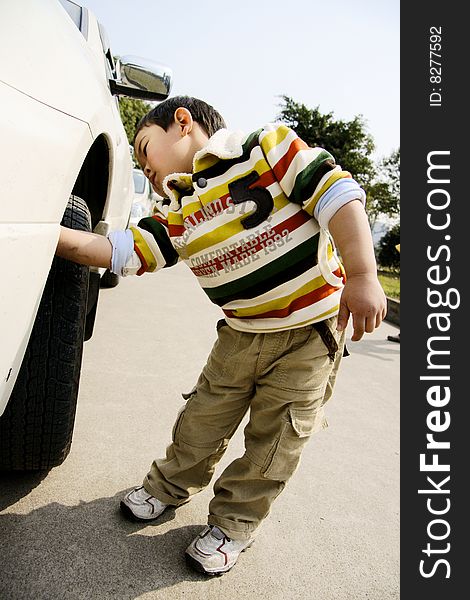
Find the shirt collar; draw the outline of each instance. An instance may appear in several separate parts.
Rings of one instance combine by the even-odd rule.
[[[214,135],[210,137],[206,145],[195,154],[193,161],[193,173],[203,170],[213,165],[220,159],[232,159],[241,156],[243,152],[243,143],[247,135],[240,131],[231,131],[227,129],[219,129]],[[192,182],[192,174],[186,173],[174,173],[165,177],[163,181],[163,188],[171,202],[169,208],[176,211],[180,206],[180,198],[184,193],[193,189]]]
[[[227,129],[219,129],[214,135],[210,137],[206,145],[195,154],[193,162],[193,173],[201,169],[201,164],[207,156],[214,156],[220,159],[229,159],[236,158],[242,155],[243,151],[242,145],[246,135],[240,131],[231,131]]]

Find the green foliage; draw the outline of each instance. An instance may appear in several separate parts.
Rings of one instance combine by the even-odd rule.
[[[334,120],[333,113],[321,114],[318,107],[311,109],[302,104],[297,103],[287,96],[283,95],[282,99],[281,110],[277,118],[293,129],[308,145],[322,147],[331,153],[339,165],[344,169],[350,172],[360,185],[366,189],[370,185],[376,174],[376,169],[370,156],[374,149],[373,138],[366,131],[363,116],[356,116],[352,121]]]
[[[381,267],[387,267],[398,271],[400,267],[400,254],[396,247],[400,242],[400,226],[398,223],[386,233],[379,242],[377,254],[377,261]]]
[[[378,271],[378,278],[386,296],[392,298],[400,300],[400,280],[399,273],[392,271]]]
[[[369,217],[373,220],[382,214],[391,217],[395,217],[399,215],[400,211],[400,149],[392,151],[391,155],[382,159],[378,166],[378,175],[376,181],[368,188],[368,201],[367,199]]]
[[[399,177],[400,149],[396,150],[376,165],[371,157],[374,147],[373,138],[367,133],[365,122],[362,116],[356,116],[352,121],[335,120],[332,113],[322,114],[317,107],[312,109],[296,102],[283,94],[280,113],[277,118],[293,129],[309,146],[321,146],[330,152],[341,167],[351,173],[356,180],[365,190],[367,197],[366,209],[372,226],[378,215],[399,216],[400,181]]]
[[[151,110],[151,107],[148,103],[141,100],[127,97],[121,97],[119,101],[120,114],[127,136],[129,144],[132,144],[137,124],[141,118]]]

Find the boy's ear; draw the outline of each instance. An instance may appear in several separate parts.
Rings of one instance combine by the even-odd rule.
[[[174,116],[174,120],[180,130],[182,138],[183,137],[189,134],[193,127],[193,119],[191,114],[189,110],[183,107],[180,107],[175,110]]]

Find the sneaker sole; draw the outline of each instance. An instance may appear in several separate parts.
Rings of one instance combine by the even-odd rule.
[[[207,576],[214,577],[218,577],[228,572],[235,566],[236,562],[231,566],[225,570],[217,571],[213,572],[205,570],[202,564],[200,563],[194,558],[190,554],[185,553],[186,564],[192,569]],[[254,540],[247,546],[242,550],[240,554],[246,551],[253,544]]]
[[[149,522],[153,521],[157,519],[165,512],[166,508],[161,512],[157,515],[150,518],[143,518],[136,516],[128,506],[121,499],[120,505],[120,509],[124,516],[129,520],[135,522]]]
[[[187,566],[193,570],[203,574],[207,576],[216,577],[220,576],[229,571],[230,569],[226,570],[228,571],[210,572],[206,571],[202,565],[196,560],[191,556],[185,553],[185,558]]]

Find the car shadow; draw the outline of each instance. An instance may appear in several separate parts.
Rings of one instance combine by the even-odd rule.
[[[6,512],[0,515],[0,539],[4,540],[0,565],[0,597],[12,600],[45,598],[52,600],[67,598],[89,598],[130,600],[152,591],[173,586],[182,581],[206,581],[205,576],[190,570],[185,564],[184,551],[204,525],[183,526],[158,534],[158,525],[132,522],[125,519],[119,511],[119,502],[127,490],[123,490],[112,497],[105,497],[71,506],[54,502],[21,514]],[[167,509],[159,524],[175,519],[175,509]],[[4,480],[0,479],[2,486],[1,495],[5,496]]]
[[[19,500],[30,493],[36,487],[46,478],[49,472],[47,469],[43,471],[25,472],[12,472],[0,471],[0,511],[14,504]]]

